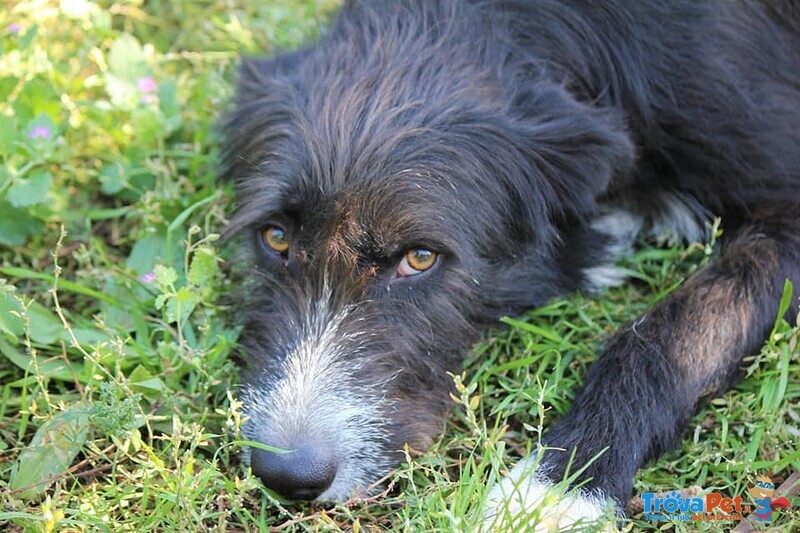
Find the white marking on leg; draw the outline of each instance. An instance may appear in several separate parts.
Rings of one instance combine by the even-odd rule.
[[[509,474],[491,489],[484,505],[482,531],[533,531],[537,533],[564,531],[614,531],[614,507],[600,491],[589,492],[576,489],[565,494],[559,491],[543,472],[537,470],[537,463],[533,456],[520,461]]]
[[[642,227],[644,222],[642,217],[623,209],[615,209],[592,220],[591,227],[598,232],[602,233],[610,238],[610,243],[608,248],[610,255],[621,257],[631,252],[633,243]]]
[[[707,242],[709,235],[709,228],[707,223],[711,220],[711,213],[705,208],[693,197],[682,193],[675,192],[660,195],[660,213],[653,217],[650,225],[649,232],[655,238],[672,243],[682,241],[689,242]]]
[[[614,263],[631,254],[633,250],[633,244],[643,225],[643,218],[624,209],[615,209],[594,219],[591,223],[591,227],[596,231],[608,237],[609,241],[605,250],[606,256],[602,264],[584,269],[585,282],[584,289],[593,292],[599,292],[606,288],[620,285],[627,277],[626,272]]]
[[[622,284],[627,279],[627,273],[619,266],[612,264],[607,264],[588,268],[583,270],[586,282],[583,288],[591,292],[599,292],[607,288],[614,287]]]
[[[655,213],[648,215],[647,221],[643,217],[623,208],[605,208],[606,212],[591,221],[591,227],[596,231],[608,237],[609,242],[605,251],[606,256],[601,264],[583,270],[585,280],[584,289],[594,292],[622,284],[627,277],[626,271],[616,265],[617,261],[632,254],[635,240],[639,232],[645,227],[648,235],[662,242],[673,243],[681,241],[688,242],[706,242],[709,237],[709,222],[712,216],[710,212],[692,196],[678,192],[660,193],[657,198]]]

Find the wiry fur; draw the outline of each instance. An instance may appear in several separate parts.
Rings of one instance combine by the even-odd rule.
[[[286,347],[288,356],[281,362],[280,379],[274,380],[265,375],[257,382],[248,384],[243,397],[250,417],[258,421],[258,425],[246,424],[245,433],[252,440],[269,442],[272,446],[290,449],[298,443],[312,439],[319,445],[335,448],[340,468],[335,482],[318,496],[323,499],[346,499],[355,488],[367,489],[375,480],[375,476],[391,465],[391,457],[383,453],[387,412],[391,408],[382,398],[382,382],[374,383],[375,390],[371,390],[358,380],[358,375],[364,371],[358,358],[363,338],[370,334],[361,331],[347,336],[340,334],[339,329],[350,310],[345,307],[337,316],[329,317],[325,299],[306,311],[306,324],[300,327],[303,337],[296,345]]]
[[[733,243],[720,260],[644,317],[619,331],[592,369],[571,413],[551,430],[547,442],[568,451],[544,456],[551,477],[562,473],[569,450],[578,449],[578,464],[609,448],[584,476],[597,493],[623,503],[637,466],[672,445],[701,399],[731,385],[740,358],[758,348],[775,313],[783,278],[799,281],[796,248],[800,181],[800,10],[793,1],[653,0],[586,2],[566,0],[380,0],[349,2],[319,44],[270,59],[245,59],[233,111],[226,117],[223,173],[237,184],[238,208],[230,229],[251,250],[242,300],[250,437],[289,448],[306,439],[322,439],[336,452],[337,476],[327,497],[340,498],[383,473],[405,443],[424,447],[438,433],[448,402],[449,372],[457,371],[469,346],[483,327],[576,288],[594,290],[623,280],[611,266],[640,228],[695,239],[703,237],[712,214],[722,217]],[[398,278],[395,271],[406,249],[420,246],[440,252],[439,265],[417,277]],[[285,228],[292,247],[285,258],[269,253],[259,241],[260,230],[273,223]],[[768,265],[752,249],[773,251]],[[713,330],[714,344],[694,346]],[[764,209],[778,200],[783,207],[777,212]],[[686,404],[671,402],[678,389]]]

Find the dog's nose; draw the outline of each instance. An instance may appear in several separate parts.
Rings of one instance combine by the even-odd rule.
[[[336,475],[337,465],[333,450],[319,446],[306,446],[299,449],[285,453],[277,453],[255,448],[251,448],[251,468],[254,474],[260,478],[267,487],[274,490],[287,499],[298,500],[314,500],[330,487]]]

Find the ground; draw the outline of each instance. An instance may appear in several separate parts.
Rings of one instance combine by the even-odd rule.
[[[124,0],[116,3],[79,0],[1,0],[0,5],[0,313],[0,528],[22,531],[281,530],[308,531],[468,531],[481,521],[482,500],[488,488],[570,404],[573,390],[611,332],[669,292],[715,253],[712,244],[675,245],[643,240],[636,254],[624,263],[631,282],[598,295],[576,295],[514,319],[485,337],[456,381],[456,404],[442,439],[426,454],[409,450],[408,461],[390,476],[382,497],[335,506],[288,505],[267,492],[240,462],[240,405],[236,399],[237,374],[231,358],[238,332],[226,317],[224,263],[231,253],[217,240],[231,209],[231,193],[215,181],[216,121],[231,94],[233,71],[240,53],[258,53],[296,46],[320,32],[335,0],[230,1],[216,2]],[[635,494],[692,488],[747,498],[747,483],[768,471],[784,477],[800,469],[800,329],[780,321],[764,351],[746,361],[743,380],[733,392],[713,401],[695,417],[681,447],[638,473]],[[635,530],[663,527],[680,531],[729,529],[733,523],[657,524],[638,513],[624,527]],[[792,509],[778,513],[775,526],[800,525],[800,513]]]

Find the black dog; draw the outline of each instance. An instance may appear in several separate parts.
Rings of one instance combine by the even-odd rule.
[[[619,506],[629,497],[636,468],[672,446],[703,400],[723,392],[734,382],[742,357],[758,351],[774,321],[785,279],[800,283],[800,5],[793,0],[607,0],[599,3],[570,0],[388,0],[350,2],[318,45],[268,60],[245,60],[235,107],[225,122],[224,174],[236,181],[239,207],[231,226],[251,248],[244,293],[247,433],[252,439],[293,452],[284,455],[253,448],[249,464],[266,485],[292,499],[343,499],[373,483],[396,463],[404,443],[424,448],[440,433],[452,383],[447,371],[456,371],[483,327],[575,289],[597,289],[621,280],[612,266],[617,250],[643,227],[671,227],[690,239],[702,238],[710,216],[721,216],[727,234],[723,254],[641,318],[619,330],[590,370],[570,412],[544,438],[549,448],[535,472],[526,460],[494,492],[488,515],[501,499],[522,511],[537,504],[548,484],[561,478],[574,452],[573,471],[597,457],[582,475],[587,482],[558,519],[596,518],[608,499]]]

